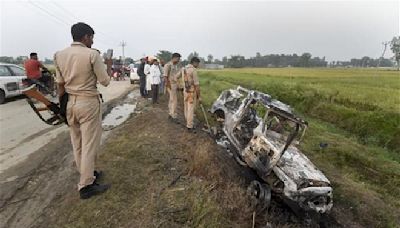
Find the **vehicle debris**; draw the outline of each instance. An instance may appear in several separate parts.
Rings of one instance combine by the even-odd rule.
[[[297,147],[307,128],[308,123],[295,115],[291,107],[273,98],[269,95],[258,91],[249,90],[240,86],[236,89],[224,90],[219,97],[213,104],[210,110],[214,115],[217,121],[221,123],[221,128],[217,135],[217,143],[227,149],[239,164],[249,167],[254,170],[263,182],[253,181],[248,188],[251,197],[265,202],[258,203],[257,207],[262,209],[269,205],[270,191],[283,200],[294,212],[310,217],[318,216],[329,212],[333,205],[333,194],[330,182],[325,176]]]

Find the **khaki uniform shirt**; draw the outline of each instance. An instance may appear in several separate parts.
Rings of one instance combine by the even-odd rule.
[[[177,65],[179,64],[174,65],[172,62],[168,62],[164,67],[164,76],[169,78],[170,83],[173,84],[177,84],[179,79],[180,79],[181,75],[181,68]]]
[[[95,96],[99,95],[97,88],[97,81],[104,86],[107,86],[110,82],[110,78],[106,71],[106,67],[98,51],[87,47],[83,44],[79,42],[73,42],[71,46],[61,51],[58,51],[54,56],[54,61],[56,68],[56,79],[58,83],[65,83],[65,89],[67,93],[80,96]]]
[[[188,81],[190,84],[190,86],[195,85],[199,85],[199,80],[197,70],[192,64],[190,64],[186,66],[186,73],[188,77]]]

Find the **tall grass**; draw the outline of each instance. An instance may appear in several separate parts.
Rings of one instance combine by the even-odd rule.
[[[392,71],[361,70],[342,70],[310,69],[297,69],[287,68],[285,69],[254,69],[247,71],[241,70],[208,71],[201,74],[213,81],[228,82],[267,92],[277,98],[291,105],[299,112],[318,119],[329,122],[357,136],[361,143],[378,145],[395,152],[392,157],[400,162],[400,77],[398,72]]]
[[[304,152],[318,167],[324,171],[333,184],[336,202],[335,208],[340,208],[347,213],[351,211],[354,219],[368,226],[385,227],[396,227],[400,222],[400,86],[400,77],[397,72],[391,71],[362,70],[356,69],[311,69],[286,68],[282,69],[246,69],[214,71],[202,71],[200,75],[203,100],[206,105],[210,105],[218,96],[222,90],[240,85],[265,92],[295,108],[295,111],[309,121],[310,125],[301,147]],[[318,146],[322,142],[328,143],[328,148],[322,149]]]

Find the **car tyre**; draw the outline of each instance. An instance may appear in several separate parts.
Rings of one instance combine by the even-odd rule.
[[[5,102],[5,92],[4,91],[0,89],[0,104],[6,103]]]

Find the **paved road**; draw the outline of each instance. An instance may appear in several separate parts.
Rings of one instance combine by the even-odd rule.
[[[47,125],[40,120],[29,106],[23,97],[12,99],[8,102],[6,104],[0,105],[0,174],[6,170],[24,160],[31,154],[57,137],[57,135],[67,130],[67,127],[63,125],[56,127]],[[99,90],[103,94],[103,98],[105,102],[118,97],[127,90],[132,88],[128,79],[125,81],[112,81],[108,87],[99,86]]]

